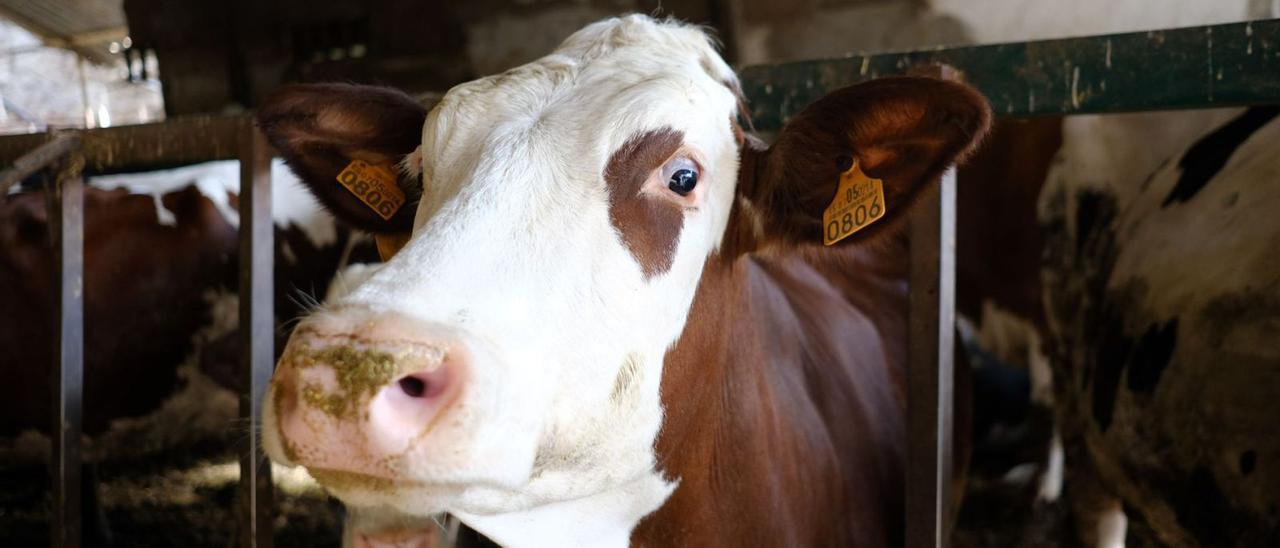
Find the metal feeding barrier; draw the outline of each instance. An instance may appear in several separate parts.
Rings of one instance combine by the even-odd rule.
[[[48,167],[57,173],[46,186],[50,199],[57,294],[53,404],[51,420],[52,453],[50,466],[53,506],[51,514],[51,545],[72,548],[81,545],[81,439],[83,388],[84,216],[82,171],[155,168],[217,160],[240,160],[239,216],[239,326],[241,378],[245,389],[240,395],[240,419],[254,433],[240,449],[238,540],[242,546],[270,546],[272,542],[272,485],[269,465],[262,455],[257,434],[261,401],[274,364],[273,233],[270,171],[271,149],[248,116],[232,117],[197,117],[137,126],[16,136],[0,139],[0,165],[11,165],[0,173],[0,201],[12,185]]]
[[[240,159],[240,325],[242,393],[240,415],[254,434],[241,449],[238,539],[243,546],[272,545],[272,486],[269,465],[260,456],[257,422],[262,398],[273,367],[272,231],[269,147],[248,116],[197,117],[139,126],[0,137],[0,196],[2,201],[11,186],[46,169],[57,173],[46,187],[50,195],[58,293],[54,363],[51,542],[55,546],[75,547],[81,543],[80,443],[83,377],[83,172],[161,167],[224,159]],[[950,66],[987,96],[998,116],[1061,115],[1280,104],[1280,19],[1093,37],[853,56],[745,68],[740,74],[757,129],[775,132],[788,117],[829,91],[858,82],[929,66]],[[908,403],[907,523],[906,544],[913,548],[946,546],[949,517],[952,425],[950,412],[953,394],[951,373],[954,325],[956,184],[952,169],[925,199],[911,226]]]

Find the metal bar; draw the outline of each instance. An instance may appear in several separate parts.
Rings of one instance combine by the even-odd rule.
[[[59,289],[57,299],[54,361],[53,365],[52,446],[51,471],[53,486],[53,503],[51,525],[51,544],[56,547],[78,547],[81,543],[81,446],[83,387],[83,183],[78,162],[74,162],[60,174],[52,189],[52,219],[56,284]]]
[[[241,367],[244,391],[241,395],[240,418],[249,427],[250,435],[240,458],[240,546],[270,548],[273,538],[272,499],[273,489],[270,466],[261,449],[260,427],[261,405],[274,365],[273,231],[270,169],[271,151],[264,136],[250,123],[244,123],[240,133],[240,159],[241,171],[239,204],[240,228],[239,322],[240,328]]]
[[[940,548],[948,545],[950,488],[952,469],[953,359],[955,268],[956,186],[955,167],[947,170],[936,187],[928,189],[911,221],[910,234],[910,286],[908,332],[908,434],[906,480],[906,546],[910,548]]]
[[[79,136],[74,133],[63,133],[29,151],[13,160],[12,165],[0,172],[0,200],[4,199],[11,187],[66,155],[77,148],[80,144]]]
[[[239,152],[237,146],[240,130],[252,122],[248,116],[197,116],[173,119],[160,123],[94,129],[77,132],[82,142],[82,153],[88,171],[95,173],[169,167],[208,161],[237,159]],[[9,164],[49,140],[48,134],[30,134],[0,137],[0,165]]]
[[[1199,27],[1065,39],[891,53],[852,54],[844,58],[748,67],[740,72],[743,90],[751,102],[754,125],[761,130],[777,130],[787,118],[829,91],[877,77],[903,73],[912,67],[927,64],[953,65],[990,100],[996,114],[1015,116],[1102,113],[1221,107],[1280,102],[1280,19]]]

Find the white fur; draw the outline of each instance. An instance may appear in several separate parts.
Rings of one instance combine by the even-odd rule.
[[[623,544],[638,520],[662,504],[678,482],[657,470],[653,446],[662,418],[659,388],[664,354],[682,332],[705,259],[718,247],[726,225],[737,179],[738,151],[729,123],[737,101],[725,84],[737,81],[701,29],[634,16],[595,23],[568,38],[557,51],[533,63],[452,89],[426,119],[421,149],[424,190],[411,241],[391,260],[330,305],[329,311],[352,307],[403,314],[457,332],[476,354],[464,395],[398,471],[399,478],[423,483],[386,492],[334,490],[337,496],[356,508],[388,507],[417,516],[447,510],[479,530],[516,545]],[[648,279],[611,224],[604,170],[610,155],[632,136],[665,126],[682,132],[685,149],[703,165],[693,209],[686,210],[671,269]],[[283,460],[272,404],[264,405],[264,445],[274,459]],[[631,381],[614,390],[624,366]]]
[[[325,293],[325,302],[331,302],[346,296],[376,272],[381,264],[374,264],[354,263],[336,272]]]
[[[88,184],[93,187],[108,190],[122,187],[132,193],[152,196],[156,203],[158,223],[171,227],[176,224],[175,216],[162,205],[161,198],[166,193],[177,191],[193,183],[203,195],[210,199],[229,224],[238,227],[238,210],[230,204],[230,195],[239,193],[239,161],[227,160],[202,163],[173,169],[136,173],[128,173],[89,177]],[[283,226],[295,225],[301,229],[316,247],[333,244],[337,237],[336,226],[331,215],[323,210],[297,177],[279,158],[272,162],[272,213],[276,224]]]
[[[675,489],[675,485],[650,474],[628,484],[600,493],[577,499],[546,504],[524,511],[490,515],[456,513],[457,517],[493,541],[510,548],[549,546],[589,546],[603,548],[628,546],[630,534],[635,524],[646,515],[657,509]]]
[[[1065,453],[1061,435],[1055,428],[1051,441],[1049,452],[1037,495],[1037,500],[1049,502],[1056,502],[1062,494],[1065,472]]]
[[[1110,508],[1102,512],[1098,517],[1096,528],[1097,536],[1097,547],[1102,548],[1124,548],[1127,531],[1127,517],[1118,501]]]

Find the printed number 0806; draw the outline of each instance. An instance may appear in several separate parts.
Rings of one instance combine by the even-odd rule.
[[[870,220],[877,218],[882,212],[882,207],[877,198],[873,198],[869,208],[867,204],[861,204],[846,213],[838,220],[831,221],[827,227],[827,236],[829,240],[834,240],[842,235],[848,234],[864,226]],[[852,189],[849,189],[849,199],[852,200]]]
[[[384,216],[388,216],[395,212],[397,208],[397,204],[392,200],[385,199],[381,192],[371,187],[369,182],[359,178],[354,172],[344,172],[342,176],[341,182],[370,206],[376,208],[378,212]]]

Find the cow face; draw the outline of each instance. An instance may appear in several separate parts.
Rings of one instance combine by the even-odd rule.
[[[351,86],[302,86],[286,89],[268,101],[259,114],[260,125],[324,204],[349,222],[383,235],[412,234],[383,267],[299,324],[279,364],[264,412],[264,443],[274,460],[305,465],[319,481],[350,504],[394,507],[414,515],[441,510],[485,514],[511,512],[618,489],[648,477],[650,499],[635,505],[641,515],[655,509],[672,487],[655,468],[653,443],[663,418],[659,390],[664,354],[680,336],[708,258],[822,241],[822,216],[843,170],[856,160],[869,175],[883,179],[886,200],[903,206],[985,129],[988,114],[983,99],[961,85],[925,79],[898,79],[841,90],[814,104],[784,129],[771,149],[755,148],[736,131],[737,80],[700,29],[636,16],[593,24],[570,37],[555,53],[526,66],[456,87],[428,114],[404,95],[381,89]],[[336,181],[351,161],[402,166],[397,184],[417,205],[393,213],[369,207]],[[866,240],[892,224],[893,211],[882,224],[842,243]]]

